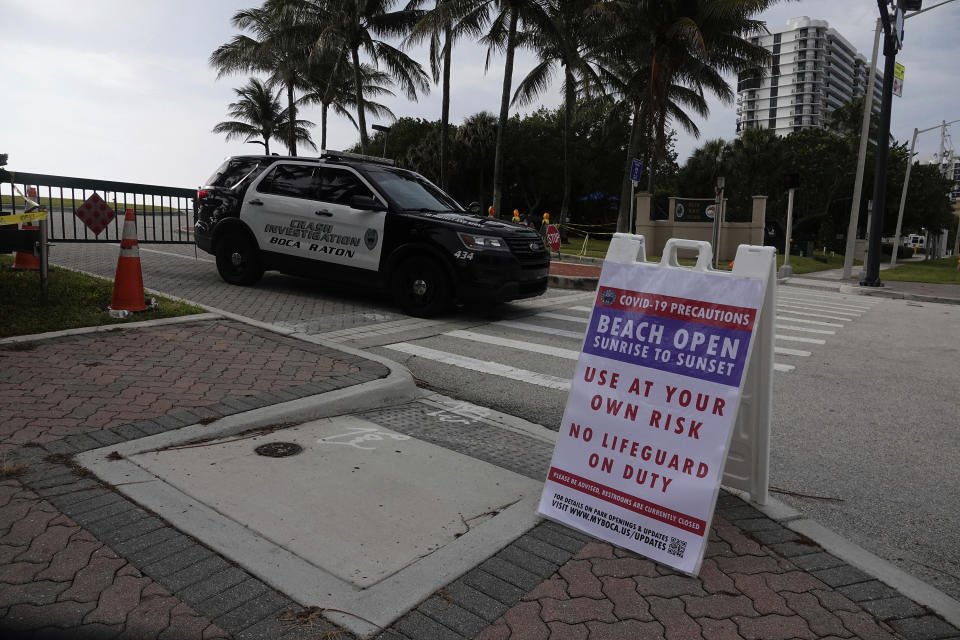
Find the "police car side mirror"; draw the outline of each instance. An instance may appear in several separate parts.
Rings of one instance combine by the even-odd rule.
[[[351,197],[349,204],[350,208],[369,211],[385,211],[386,207],[381,202],[375,198],[370,196],[356,195]]]
[[[474,201],[469,204],[467,208],[468,212],[476,215],[480,215],[481,211],[479,202]]]

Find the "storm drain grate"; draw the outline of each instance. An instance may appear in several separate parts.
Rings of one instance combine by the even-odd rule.
[[[303,450],[302,446],[295,443],[287,442],[274,442],[261,445],[255,448],[255,453],[262,456],[277,458],[287,457],[295,455],[299,453]]]

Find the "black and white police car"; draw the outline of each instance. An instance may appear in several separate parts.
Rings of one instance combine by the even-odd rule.
[[[483,217],[464,210],[454,199],[419,174],[395,167],[393,161],[327,150],[318,158],[267,156],[238,156],[227,159],[198,191],[195,203],[195,237],[198,248],[215,256],[219,274],[228,284],[251,285],[270,269],[352,285],[371,285],[391,290],[402,309],[410,315],[427,317],[439,314],[454,303],[498,302],[541,295],[547,288],[550,253],[535,230],[519,225]]]

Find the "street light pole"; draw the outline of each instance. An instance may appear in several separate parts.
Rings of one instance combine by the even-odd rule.
[[[914,152],[917,139],[919,134],[950,125],[960,121],[955,119],[954,121],[931,127],[922,130],[914,129],[908,160],[904,182],[902,190],[894,239],[894,244],[890,264],[891,268],[896,265],[900,234],[910,176],[913,163]]]

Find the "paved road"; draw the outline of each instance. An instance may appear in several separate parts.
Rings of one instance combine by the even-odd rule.
[[[771,459],[771,482],[779,497],[834,530],[960,600],[960,496],[957,492],[960,442],[956,427],[956,399],[959,395],[956,336],[960,327],[960,307],[863,297],[784,286],[778,301],[774,431]],[[254,288],[237,288],[221,283],[209,255],[195,260],[191,247],[141,247],[145,283],[151,288],[258,319],[372,350],[404,363],[420,379],[440,392],[556,428],[560,421],[592,294],[558,290],[542,298],[503,306],[483,313],[462,310],[435,322],[404,317],[386,299],[277,275],[269,275]],[[56,262],[111,277],[117,248],[97,245],[61,245],[53,255]]]

